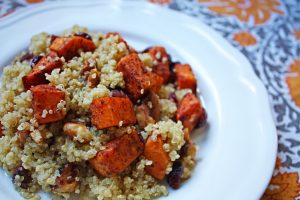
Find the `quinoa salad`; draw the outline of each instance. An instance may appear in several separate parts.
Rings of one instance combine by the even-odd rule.
[[[9,174],[16,189],[25,199],[41,199],[39,191],[49,192],[53,199],[94,199],[103,200],[116,199],[120,200],[131,199],[153,199],[168,195],[168,189],[180,189],[180,185],[191,176],[196,162],[195,158],[197,147],[190,138],[194,129],[206,127],[207,115],[197,95],[197,81],[190,65],[173,61],[164,46],[155,46],[142,50],[135,50],[118,32],[100,33],[91,32],[86,28],[76,25],[58,35],[41,33],[32,37],[29,48],[17,55],[11,63],[3,69],[0,104],[0,166]]]

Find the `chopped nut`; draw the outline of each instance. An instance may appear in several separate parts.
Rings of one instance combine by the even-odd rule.
[[[89,74],[88,76],[88,80],[86,81],[88,81],[88,85],[92,88],[96,87],[99,83],[100,81],[100,75],[98,71],[96,70],[98,69],[92,69]]]
[[[55,181],[54,191],[61,193],[68,193],[73,192],[75,191],[78,184],[77,173],[78,175],[75,164],[69,163],[65,165],[60,169],[60,176],[57,177]]]
[[[69,136],[75,141],[77,141],[81,143],[87,143],[92,140],[93,136],[91,132],[89,130],[84,124],[78,123],[74,123],[68,122],[70,123],[66,123],[63,128],[65,134]]]
[[[21,130],[23,131],[18,131],[16,134],[18,135],[17,142],[20,147],[23,148],[24,144],[25,144],[26,140],[29,135],[30,132],[25,130]]]
[[[30,135],[31,137],[34,141],[35,142],[39,144],[44,142],[46,138],[46,133],[43,129],[42,131],[36,130],[32,131],[34,132],[30,132]]]
[[[148,107],[146,106],[148,105],[143,104],[139,106],[138,106],[136,110],[136,116],[139,126],[142,128],[146,127],[147,125],[151,123],[151,124],[155,123],[155,121],[150,115],[150,111]]]

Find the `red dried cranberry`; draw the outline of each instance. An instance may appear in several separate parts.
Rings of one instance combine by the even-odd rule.
[[[52,34],[50,40],[51,45],[55,39],[59,37],[59,36]]]
[[[177,101],[176,95],[173,91],[172,94],[171,92],[168,98],[170,100],[174,102],[175,104]]]
[[[77,36],[82,37],[89,40],[92,40],[91,36],[89,34],[82,32],[78,32],[74,35]]]
[[[172,58],[170,54],[167,54],[168,61],[171,63],[172,63]]]
[[[31,63],[31,67],[35,67],[33,66],[35,65],[41,60],[43,56],[39,55],[40,56],[36,56],[32,59]]]
[[[207,113],[205,109],[203,107],[203,112],[199,119],[198,123],[197,124],[197,128],[201,128],[205,126],[207,123]]]
[[[170,62],[170,70],[172,71],[174,68],[176,64],[180,64],[181,63],[177,61],[175,62]]]
[[[119,90],[115,89],[111,91],[112,98],[113,97],[118,97],[125,98],[128,96],[121,90]]]
[[[176,81],[176,77],[175,73],[171,70],[171,72],[169,78],[168,83],[170,83],[174,84]]]
[[[169,81],[167,82],[171,83],[175,83],[176,81],[176,76],[174,70],[174,68],[176,64],[180,64],[180,62],[171,62],[169,66],[170,71],[171,73],[170,74]]]
[[[141,133],[138,134],[140,140],[144,145],[145,143],[146,142]]]
[[[23,61],[32,59],[34,55],[32,54],[34,53],[28,52],[20,58],[20,62],[24,62]]]
[[[15,179],[16,175],[22,176],[23,177],[23,181],[21,183],[20,187],[24,189],[27,189],[32,181],[32,178],[29,170],[25,169],[21,164],[20,166],[16,168],[13,174],[12,180],[15,184]]]
[[[175,161],[173,164],[172,170],[167,176],[167,182],[171,188],[172,187],[174,189],[178,189],[180,187],[181,183],[181,179],[183,172],[184,168],[181,162],[182,161]]]
[[[189,143],[185,143],[181,148],[179,152],[180,156],[181,157],[185,157],[187,154],[189,147]]]

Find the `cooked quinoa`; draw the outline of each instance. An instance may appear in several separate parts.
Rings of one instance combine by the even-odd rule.
[[[193,87],[181,87],[179,81],[159,78],[161,85],[154,92],[148,88],[139,88],[138,99],[131,95],[126,74],[118,69],[124,57],[137,54],[146,74],[164,76],[157,71],[159,64],[165,64],[169,61],[171,77],[176,75],[169,57],[163,57],[163,53],[158,51],[151,55],[151,50],[138,53],[123,40],[119,34],[110,34],[94,33],[83,27],[74,26],[58,36],[43,33],[33,36],[28,50],[21,53],[3,71],[1,88],[0,111],[1,124],[0,145],[0,166],[12,176],[12,180],[16,188],[25,199],[40,199],[38,192],[42,190],[51,193],[54,199],[101,199],[105,200],[114,199],[154,199],[168,194],[168,187],[157,178],[152,170],[146,170],[155,164],[155,160],[147,159],[152,156],[152,152],[146,151],[148,143],[157,144],[162,140],[162,148],[167,164],[162,174],[172,188],[177,188],[179,182],[189,178],[196,163],[195,159],[196,147],[190,140],[188,136],[196,124],[203,123],[206,119],[196,113],[187,116],[183,99],[189,94],[193,95]],[[93,164],[98,162],[98,157],[109,148],[109,144],[126,137],[133,137],[136,132],[139,136],[142,149],[138,154],[121,172],[106,176]],[[28,77],[39,61],[34,61],[38,56],[46,59],[50,62],[61,62],[61,67],[44,74],[44,87],[64,96],[50,109],[42,109],[38,118],[37,112],[35,90],[40,85],[35,83],[26,89],[24,77]],[[119,116],[123,119],[108,127],[106,122],[99,122],[97,116],[100,112],[94,110],[92,104],[96,104],[96,100],[110,102],[110,98],[114,98],[125,103],[133,104],[133,121],[125,119],[128,115]],[[79,37],[85,37],[95,45],[95,49],[91,51],[85,51],[79,48],[74,57],[68,59],[57,54],[52,58],[49,53],[53,51],[50,47],[57,38],[64,37],[70,37],[79,33]],[[180,164],[181,174],[171,174],[176,162]],[[47,65],[40,65],[37,70],[44,71]],[[45,122],[54,116],[61,117],[54,120]],[[44,101],[51,104],[53,99],[49,98]],[[116,112],[112,118],[117,118]]]

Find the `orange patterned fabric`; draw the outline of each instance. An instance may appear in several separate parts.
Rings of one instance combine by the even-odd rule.
[[[297,197],[299,196],[300,188],[299,177],[298,173],[294,172],[292,173],[288,173],[278,174],[273,177],[265,193],[262,198],[262,200],[293,200]]]
[[[299,60],[295,60],[290,66],[289,68],[289,72],[287,76],[286,80],[292,99],[299,108],[300,106],[300,58]]]
[[[280,169],[284,167],[282,162],[280,158],[277,158],[276,162],[275,167],[274,175],[271,181],[262,198],[262,200],[293,200],[297,197],[299,196],[300,188],[299,176],[297,172],[291,172],[279,173]]]
[[[212,11],[219,14],[226,15],[233,15],[235,16],[240,20],[244,22],[248,22],[252,17],[253,19],[255,24],[264,24],[270,17],[272,13],[283,14],[283,10],[282,12],[279,8],[278,10],[279,1],[275,0],[199,0],[200,3],[208,3],[208,8]]]
[[[295,38],[298,40],[300,40],[300,28],[298,31],[297,29],[294,33]]]
[[[257,42],[256,38],[250,33],[245,31],[241,31],[241,32],[234,33],[233,38],[238,44],[239,42],[239,45],[244,46],[251,46],[256,44]]]
[[[152,3],[155,3],[163,5],[168,4],[170,4],[172,0],[148,0]]]

